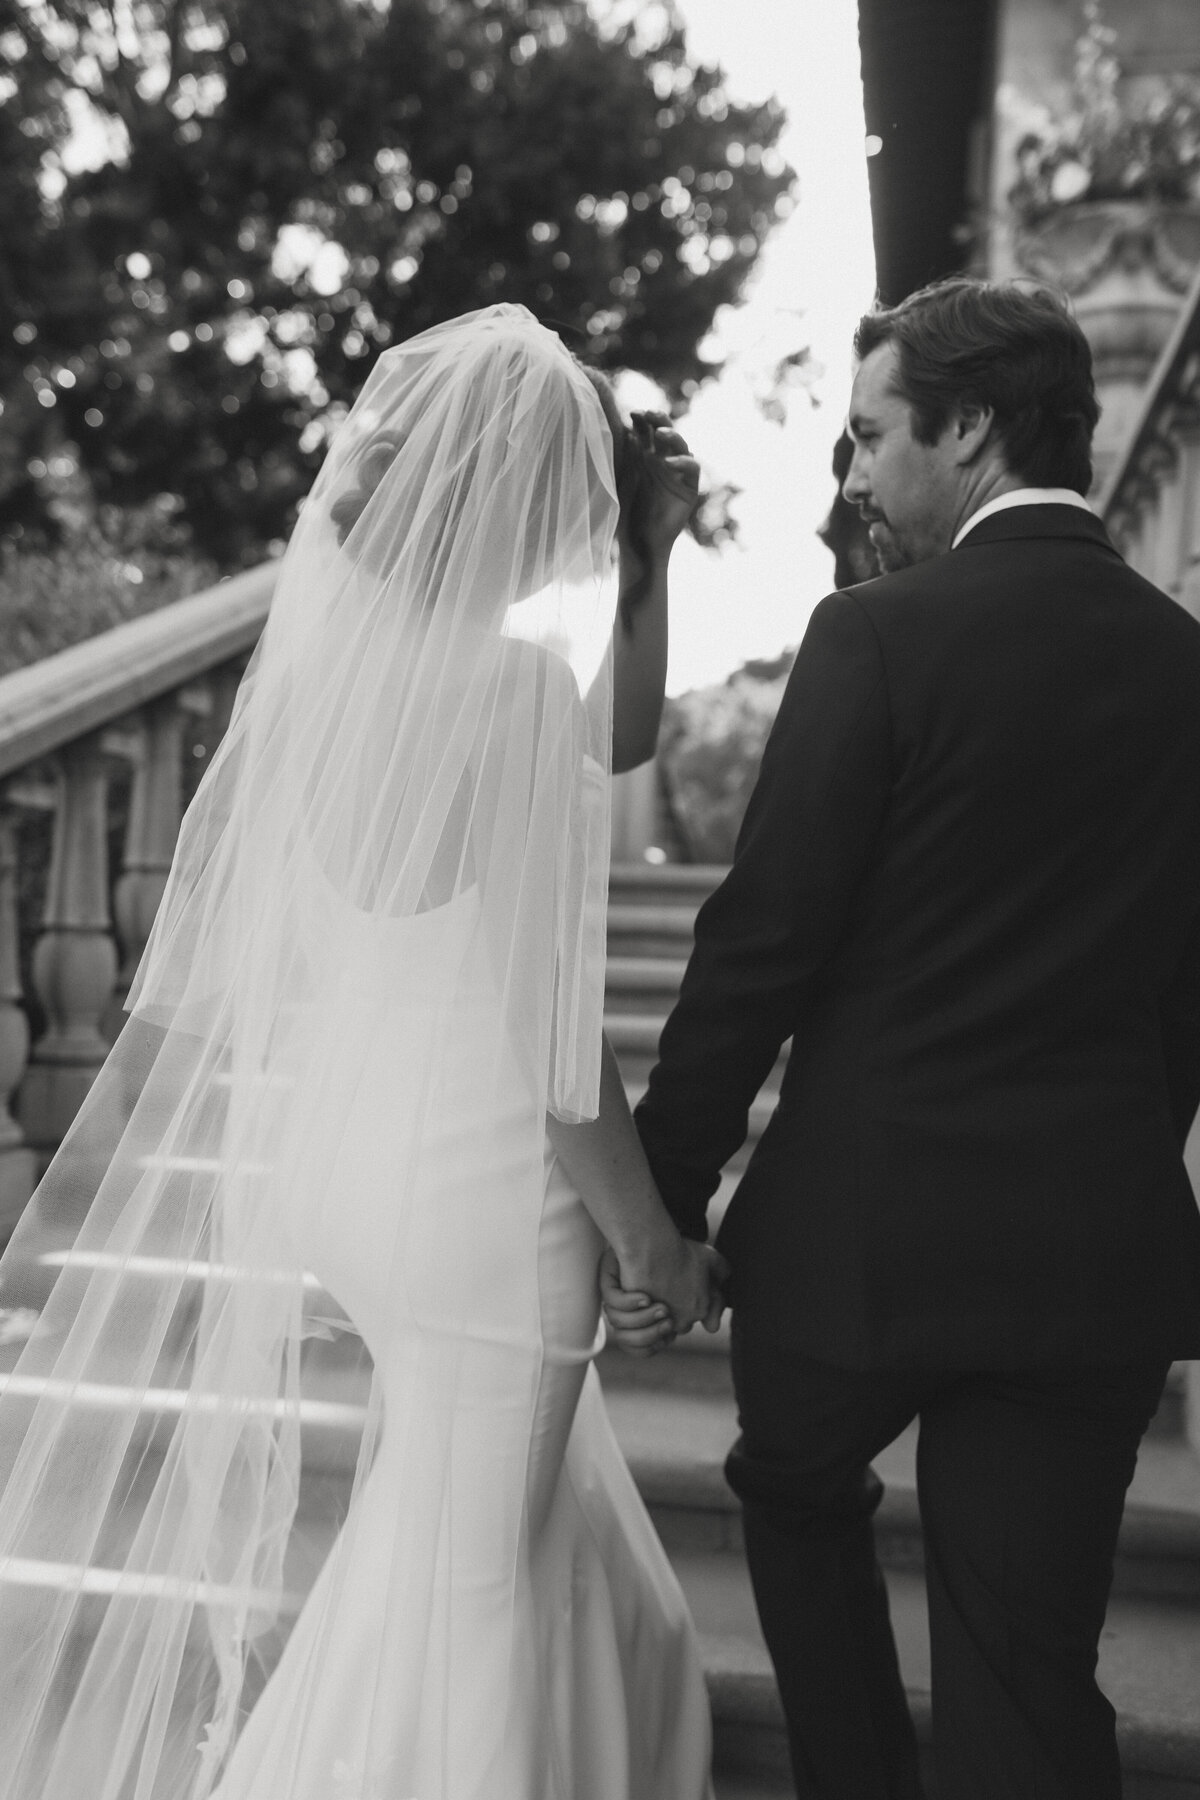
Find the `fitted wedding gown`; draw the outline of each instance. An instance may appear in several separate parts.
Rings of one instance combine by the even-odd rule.
[[[548,1149],[546,1123],[596,1117],[601,1062],[618,437],[584,371],[521,307],[497,306],[435,328],[382,354],[331,448],[283,560],[268,621],[222,742],[185,818],[166,891],[129,1002],[132,1015],[0,1263],[3,1304],[58,1270],[15,1368],[0,1379],[0,1800],[705,1800],[710,1729],[697,1648],[681,1595],[611,1436],[594,1370],[599,1235]],[[314,1286],[361,1335],[373,1369],[351,1490],[304,1463]],[[331,1545],[305,1596],[297,1554]]]
[[[693,1631],[676,1581],[612,1435],[592,1360],[597,1345],[599,1233],[551,1153],[529,1157],[536,1116],[516,1066],[496,1057],[503,1029],[475,889],[403,921],[343,914],[338,928],[349,948],[319,1056],[309,1062],[294,1115],[308,1121],[288,1171],[295,1199],[295,1252],[362,1331],[380,1392],[383,1424],[369,1472],[216,1791],[219,1800],[696,1800],[708,1793],[709,1714]],[[405,1253],[396,1258],[395,1194],[408,1192]],[[321,1139],[331,1118],[343,1133],[333,1156]],[[542,1202],[531,1214],[527,1187],[533,1180]]]

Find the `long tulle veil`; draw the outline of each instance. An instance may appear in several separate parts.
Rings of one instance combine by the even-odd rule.
[[[455,1236],[501,1230],[535,1246],[545,1108],[572,1120],[596,1113],[603,979],[615,495],[612,439],[595,391],[555,336],[519,307],[496,306],[434,329],[382,355],[335,440],[284,558],[266,631],[242,685],[228,733],[186,817],[165,898],[129,1002],[131,1017],[0,1264],[0,1298],[13,1305],[40,1284],[38,1323],[0,1397],[0,1795],[10,1800],[202,1800],[216,1790],[256,1675],[286,1633],[302,1518],[316,1538],[301,1465],[306,1339],[347,1324],[306,1266],[304,1245],[338,1238],[340,1177],[361,1091],[390,1032],[407,1050],[393,1136],[367,1150],[387,1160],[388,1212],[369,1250],[420,1328],[423,1380],[452,1396],[463,1331],[516,1342],[536,1324],[536,1296],[509,1291],[479,1320],[453,1288],[411,1290],[439,1232],[438,1267],[453,1269]],[[528,1207],[514,1217],[437,1215],[433,1128],[464,1016],[475,1019],[473,1079],[481,1099],[515,1081],[530,1105],[512,1154],[528,1169]],[[407,1529],[427,1531],[433,1582],[440,1494],[451,1474],[424,1442]],[[360,1485],[376,1451],[382,1407],[372,1391],[355,1478]],[[436,1604],[407,1589],[396,1607]]]

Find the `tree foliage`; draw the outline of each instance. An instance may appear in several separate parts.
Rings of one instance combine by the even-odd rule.
[[[173,508],[200,552],[226,567],[252,559],[287,530],[328,437],[380,348],[447,317],[496,300],[522,301],[592,362],[646,372],[679,404],[711,370],[700,349],[719,306],[736,301],[773,222],[787,209],[792,177],[775,147],[783,116],[777,104],[734,106],[716,69],[692,65],[682,30],[665,6],[657,36],[641,17],[600,16],[576,0],[146,0],[0,0],[0,532],[51,530],[73,481],[100,505]]]
[[[686,860],[698,862],[731,862],[737,837],[757,777],[766,740],[775,719],[795,656],[794,650],[785,650],[774,658],[748,660],[722,682],[686,692],[667,701],[659,741],[658,760],[672,822]]]

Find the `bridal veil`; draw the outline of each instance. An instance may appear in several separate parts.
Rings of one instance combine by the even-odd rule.
[[[269,1664],[294,1604],[307,1340],[354,1327],[310,1269],[306,1246],[343,1240],[419,1330],[422,1392],[451,1415],[466,1342],[537,1347],[537,1296],[519,1272],[535,1262],[546,1108],[567,1121],[595,1116],[598,1091],[608,847],[612,547],[617,515],[612,436],[594,388],[556,338],[520,307],[492,306],[383,352],[334,442],[286,552],[265,633],[242,684],[228,732],[185,819],[168,887],[129,1002],[130,1019],[0,1264],[0,1301],[9,1306],[41,1282],[39,1321],[0,1394],[0,1795],[9,1800],[200,1800],[218,1789],[260,1657]],[[502,1178],[438,1212],[435,1163],[448,1106],[511,1114]],[[409,1530],[427,1535],[430,1582],[446,1549],[438,1531],[453,1473],[452,1445],[427,1432],[408,1448]],[[514,1270],[490,1292],[454,1278],[487,1243],[518,1245]],[[365,1410],[355,1481],[361,1487],[389,1427],[377,1380]],[[396,1128],[356,1148],[368,1087]],[[355,1169],[385,1197],[364,1231]],[[433,1609],[437,1594],[408,1588],[394,1606]],[[321,1479],[304,1528],[321,1539]],[[403,1052],[391,1073],[378,1060],[393,1040]]]

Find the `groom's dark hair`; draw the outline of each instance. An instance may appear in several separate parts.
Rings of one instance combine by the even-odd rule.
[[[1090,346],[1062,297],[1053,291],[963,277],[945,280],[915,292],[893,307],[876,309],[862,317],[853,342],[860,361],[881,344],[893,341],[899,354],[896,390],[912,409],[914,436],[922,443],[936,443],[958,404],[969,402],[991,407],[1010,471],[1032,486],[1062,486],[1086,495],[1092,480],[1091,438],[1099,413],[1094,387]]]

